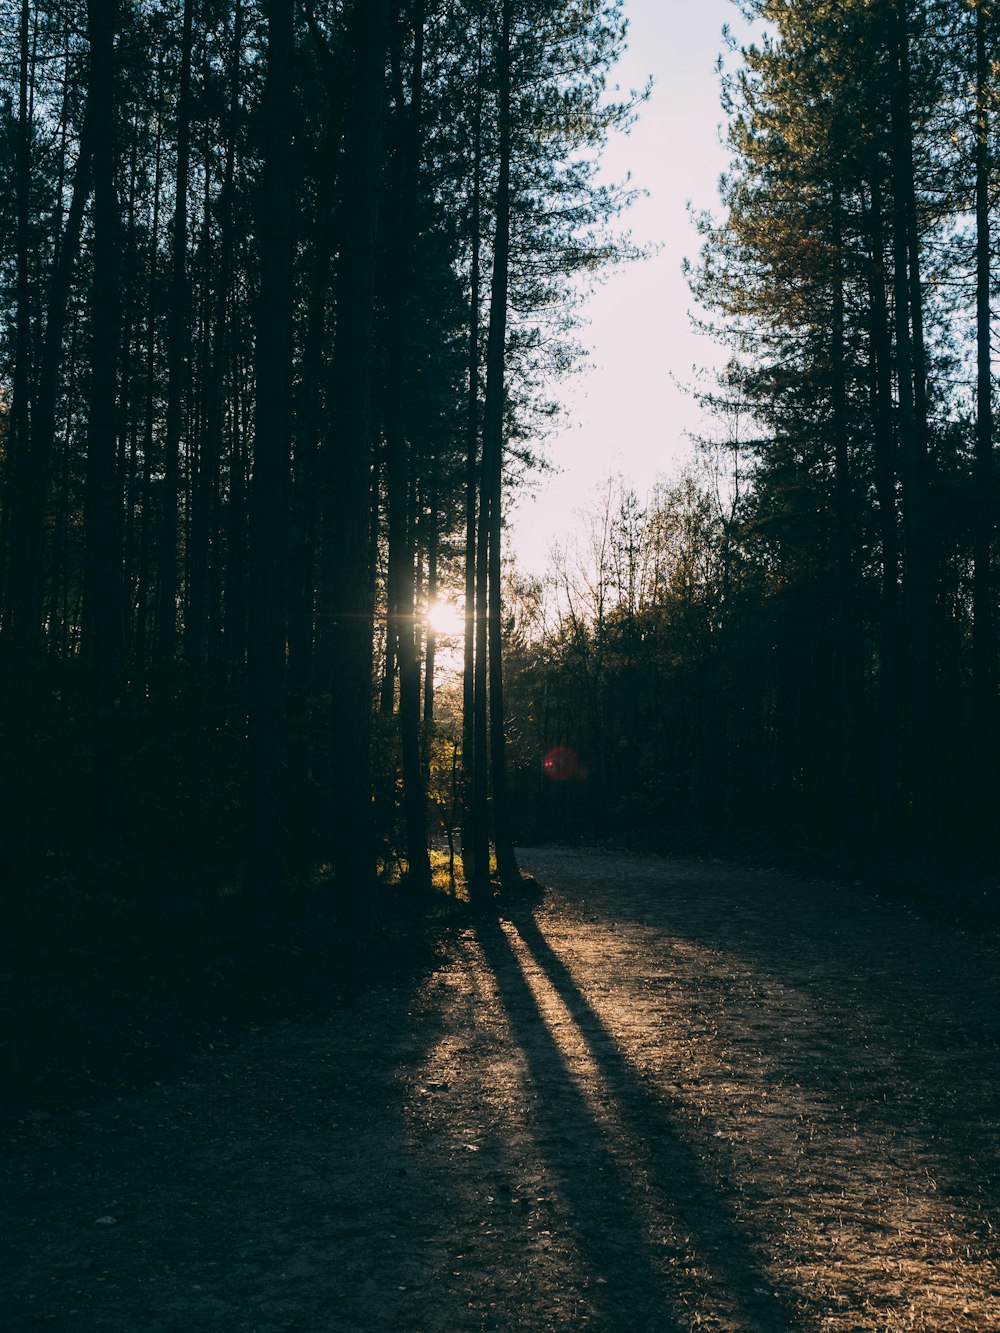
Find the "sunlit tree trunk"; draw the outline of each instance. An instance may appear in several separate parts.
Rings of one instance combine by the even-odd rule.
[[[428,500],[427,537],[427,606],[434,607],[437,598],[439,585],[439,531],[438,488],[436,478],[432,481]],[[426,630],[424,677],[423,720],[426,727],[430,727],[434,719],[436,653],[437,636],[433,623],[428,619]],[[430,464],[432,473],[438,465],[434,459]]]

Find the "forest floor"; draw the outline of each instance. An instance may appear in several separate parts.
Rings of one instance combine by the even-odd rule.
[[[997,929],[931,920],[860,889],[713,861],[549,849],[523,851],[523,864],[547,886],[544,896],[488,919],[458,918],[429,969],[415,969],[336,1004],[227,1030],[154,1081],[91,1098],[85,1105],[29,1111],[5,1126],[0,1168],[3,1328],[126,1333],[366,1333],[588,1330],[592,1333],[806,1330],[853,1333],[1000,1329],[1000,1020]]]

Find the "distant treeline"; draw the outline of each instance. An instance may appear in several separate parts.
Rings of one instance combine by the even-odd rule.
[[[703,467],[642,505],[623,487],[596,516],[589,550],[556,574],[559,613],[512,645],[523,670],[515,721],[530,739],[521,777],[544,829],[605,829],[683,819],[762,826],[782,834],[885,849],[998,850],[995,361],[998,23],[992,3],[927,0],[754,0],[747,7],[767,35],[747,50],[723,88],[732,160],[722,186],[724,219],[701,218],[702,251],[689,277],[714,333],[733,350],[728,369],[700,395],[719,423],[715,440],[703,442]],[[530,757],[560,745],[579,754],[572,774],[547,783]]]
[[[542,386],[574,359],[572,305],[576,279],[617,254],[608,226],[626,198],[596,182],[596,163],[608,132],[627,123],[632,107],[605,94],[605,76],[625,40],[620,5],[599,0],[269,0],[2,0],[0,7],[0,539],[2,811],[8,914],[37,906],[65,920],[103,894],[124,911],[142,876],[123,889],[118,869],[160,860],[177,869],[170,894],[199,877],[236,884],[259,921],[273,918],[284,890],[326,864],[341,911],[366,917],[378,864],[402,857],[415,888],[428,886],[428,731],[434,719],[434,636],[425,613],[445,583],[468,598],[458,789],[471,887],[488,888],[492,841],[503,877],[517,875],[505,795],[500,636],[500,540],[504,486],[532,461],[532,424],[549,411]]]

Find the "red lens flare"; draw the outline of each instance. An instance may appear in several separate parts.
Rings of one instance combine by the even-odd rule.
[[[545,756],[542,763],[543,772],[550,781],[557,782],[564,782],[573,780],[581,775],[578,755],[571,747],[559,746],[549,751]]]

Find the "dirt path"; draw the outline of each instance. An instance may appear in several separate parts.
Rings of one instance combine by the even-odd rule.
[[[495,923],[463,928],[431,978],[367,995],[348,1008],[238,1034],[197,1056],[182,1077],[114,1101],[16,1124],[0,1159],[0,1235],[4,1248],[3,1328],[128,1333],[265,1333],[286,1328],[314,1333],[463,1333],[584,1329],[602,1333],[817,1330],[839,1333],[1000,1329],[997,937],[949,928],[827,885],[707,863],[549,851],[524,852],[524,863],[550,887],[544,902]]]

